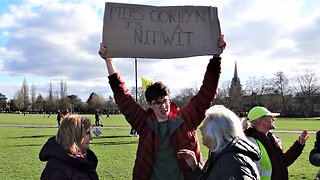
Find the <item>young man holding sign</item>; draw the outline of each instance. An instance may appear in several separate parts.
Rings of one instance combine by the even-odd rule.
[[[214,56],[210,61],[207,67],[204,77],[202,85],[199,91],[184,108],[180,109],[170,100],[170,93],[166,86],[161,82],[157,82],[149,86],[145,93],[149,108],[145,110],[134,100],[121,77],[113,65],[112,58],[108,57],[107,47],[101,43],[99,54],[105,61],[109,75],[109,82],[114,95],[115,100],[128,122],[139,134],[139,141],[133,174],[133,179],[141,180],[148,179],[173,179],[177,180],[181,179],[191,179],[188,175],[189,168],[185,161],[177,159],[177,152],[182,149],[187,149],[194,151],[198,162],[203,166],[203,159],[201,153],[196,130],[205,117],[205,112],[210,106],[212,100],[216,97],[221,70],[221,59],[219,54]],[[224,50],[226,44],[222,36],[220,36],[217,46]]]

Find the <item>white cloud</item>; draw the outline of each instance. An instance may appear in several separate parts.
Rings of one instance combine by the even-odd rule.
[[[59,89],[59,82],[63,79],[67,84],[69,94],[78,94],[85,101],[91,92],[96,92],[105,96],[111,95],[104,63],[99,57],[97,53],[101,39],[102,24],[104,1],[78,0],[59,1],[51,0],[42,1],[38,0],[25,0],[22,4],[11,5],[6,12],[0,15],[0,41],[5,41],[0,43],[0,80],[0,92],[11,98],[21,85],[25,76],[29,84],[33,81],[39,92],[46,96],[50,82],[54,82],[55,88]],[[202,0],[196,1],[155,1],[133,0],[116,2],[152,5],[192,5],[217,6],[222,30],[228,45],[223,55],[221,81],[230,81],[233,75],[234,64],[237,60],[238,72],[242,84],[245,84],[246,78],[252,75],[270,77],[277,71],[282,71],[291,77],[299,71],[309,69],[318,72],[320,56],[320,0],[284,0],[280,1],[274,0],[254,0],[206,1]],[[205,56],[186,59],[154,60],[138,59],[138,86],[142,75],[146,76],[154,80],[160,80],[166,83],[173,92],[185,87],[189,87],[195,84],[200,85],[205,69],[210,57]],[[135,85],[134,74],[134,59],[115,59],[115,64],[129,88]],[[18,76],[22,80],[18,83],[16,77],[11,80],[16,82],[9,83],[10,77]],[[6,76],[2,81],[1,76]]]

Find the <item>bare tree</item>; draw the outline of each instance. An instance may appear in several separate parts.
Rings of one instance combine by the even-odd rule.
[[[263,91],[263,88],[259,79],[255,76],[251,76],[247,79],[246,84],[246,85],[244,89],[244,95],[248,98],[245,98],[245,102],[246,106],[250,106],[250,108],[253,106],[257,105],[261,105],[261,100],[260,96]],[[247,112],[247,109],[246,110]]]
[[[34,105],[34,110],[40,112],[40,111],[44,111],[45,107],[45,99],[41,96],[43,95],[39,94],[38,95],[36,98]]]
[[[72,109],[72,105],[71,101],[68,97],[67,91],[67,87],[66,82],[64,82],[61,78],[60,87],[60,105],[59,103],[61,110],[67,111],[66,110]]]
[[[314,109],[312,108],[315,103],[317,93],[319,93],[320,87],[318,80],[318,78],[315,73],[316,72],[308,71],[308,70],[302,74],[299,74],[295,76],[293,80],[294,80],[293,86],[296,93],[297,99],[299,99],[299,103],[301,104],[300,109],[303,110],[305,118],[306,117],[308,117],[313,113]]]
[[[60,98],[62,99],[66,97],[67,95],[67,87],[66,82],[64,82],[61,78],[60,87]]]
[[[137,94],[137,100],[136,98],[135,95],[136,93],[136,89],[137,88],[133,87],[131,89],[131,94],[135,96],[134,97],[132,98],[136,99],[136,102],[139,104],[140,104],[140,106],[146,109],[147,109],[148,105],[147,107],[147,104],[145,97],[145,94],[142,88],[143,87],[138,87]]]
[[[24,100],[23,95],[21,90],[20,90],[16,92],[12,100],[12,103],[11,104],[15,107],[12,109],[16,110],[19,110],[20,111],[24,110]]]
[[[111,113],[113,114],[117,112],[118,111],[118,107],[114,100],[114,98],[110,95],[107,101],[106,102],[106,110],[107,110]]]
[[[51,81],[49,85],[48,95],[46,99],[46,110],[50,112],[53,112],[57,110],[58,100],[54,95],[53,92],[53,87]]]
[[[34,110],[34,106],[36,99],[36,88],[34,84],[32,84],[31,87],[31,108],[33,112]]]
[[[24,79],[24,80],[20,90],[15,93],[14,100],[13,98],[14,103],[18,109],[19,110],[26,111],[29,105],[30,104],[28,91],[29,91],[28,85],[25,78]]]
[[[75,95],[68,95],[68,97],[70,100],[70,102],[72,106],[70,110],[72,111],[70,112],[79,112],[82,104],[81,98],[79,96]]]
[[[226,81],[219,83],[220,87],[218,89],[218,93],[216,97],[213,101],[214,104],[222,104],[226,106],[227,107],[229,107],[229,97],[230,85],[230,81]]]
[[[260,79],[255,76],[251,76],[247,79],[246,84],[246,86],[244,90],[244,93],[247,95],[254,95],[252,94],[260,95],[269,94],[271,89],[273,89],[269,86],[271,86],[270,81],[264,77],[261,77]]]
[[[51,81],[49,85],[48,96],[48,101],[53,101],[54,98],[53,93],[53,87]]]
[[[23,84],[21,88],[21,91],[23,99],[23,107],[24,111],[26,111],[30,103],[29,98],[29,89],[26,79],[24,78]]]
[[[283,111],[285,111],[287,110],[287,106],[289,99],[287,99],[291,96],[287,96],[291,94],[292,90],[290,86],[289,85],[289,80],[284,73],[280,71],[275,73],[273,78],[271,79],[271,83],[273,87],[275,96],[277,93],[280,97],[281,101],[281,106]]]
[[[180,107],[184,107],[191,99],[194,95],[196,95],[199,90],[198,89],[196,85],[196,83],[194,83],[191,88],[184,88],[180,90],[181,91],[176,94],[178,95],[175,95],[172,99],[172,101]]]
[[[103,96],[101,95],[95,94],[97,93],[92,92],[89,97],[87,101],[88,105],[88,110],[92,113],[93,113],[98,109],[102,112],[104,109],[106,101],[105,100]]]

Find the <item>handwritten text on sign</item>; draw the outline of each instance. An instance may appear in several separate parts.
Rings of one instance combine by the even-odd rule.
[[[218,54],[223,51],[217,47],[218,38],[221,33],[216,8],[212,7],[196,6],[172,6],[160,7],[126,4],[112,3],[106,3],[104,19],[103,42],[108,46],[108,55],[111,57],[132,57],[155,58],[168,58],[187,57],[201,55]]]

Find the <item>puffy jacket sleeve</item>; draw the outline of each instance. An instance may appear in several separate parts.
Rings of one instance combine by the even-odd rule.
[[[181,111],[181,116],[183,116],[186,122],[189,126],[193,128],[197,128],[199,124],[203,121],[205,116],[205,112],[210,106],[212,101],[215,97],[217,93],[218,85],[220,77],[221,69],[221,57],[213,57],[210,61],[207,67],[202,84],[199,91]]]
[[[129,124],[136,130],[140,133],[143,128],[145,123],[144,124],[144,119],[146,119],[147,115],[146,111],[138,104],[135,101],[131,95],[124,82],[120,77],[118,73],[114,73],[108,77],[109,79],[109,83],[114,94],[115,101],[124,115]]]
[[[310,152],[309,157],[309,161],[312,165],[316,166],[320,166],[320,131],[317,131],[316,136],[316,141],[314,143],[314,147]]]
[[[309,161],[312,165],[316,166],[320,166],[320,150],[319,148],[315,148],[311,150],[309,156]]]

